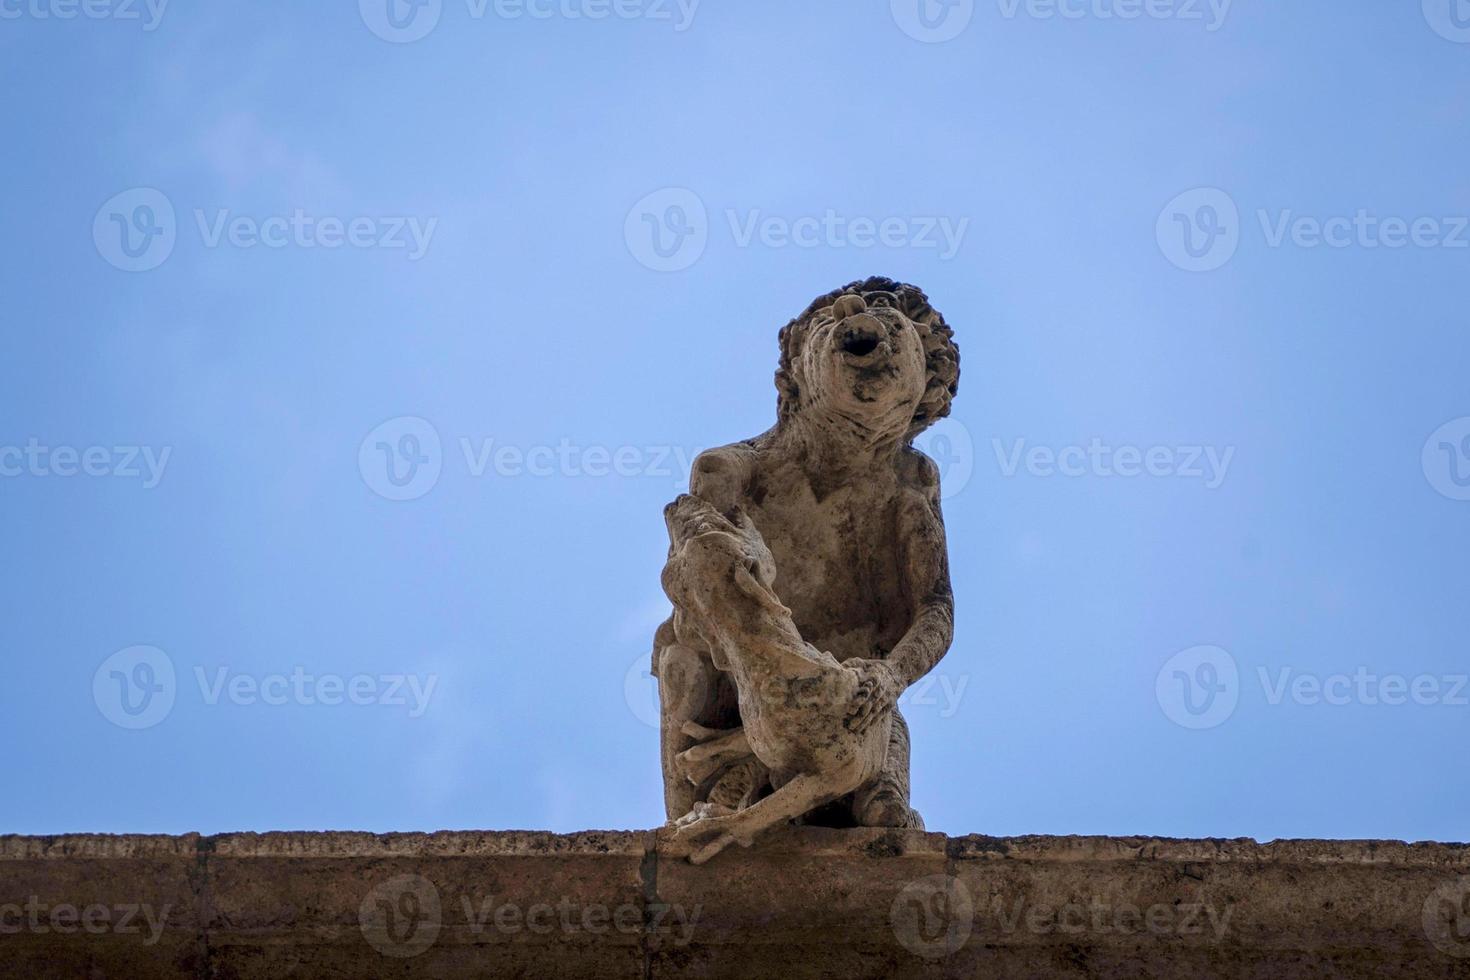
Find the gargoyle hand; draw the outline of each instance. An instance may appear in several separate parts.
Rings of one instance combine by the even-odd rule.
[[[895,666],[881,660],[853,659],[845,662],[844,666],[853,669],[858,675],[859,683],[849,707],[843,726],[856,733],[863,733],[882,717],[884,713],[893,709],[906,687]]]

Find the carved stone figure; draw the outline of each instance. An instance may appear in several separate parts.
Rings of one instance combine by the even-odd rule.
[[[911,444],[915,436],[949,412],[959,378],[959,354],[949,327],[919,288],[875,277],[822,296],[780,332],[778,422],[757,438],[702,453],[694,463],[689,490],[664,511],[672,547],[661,579],[675,612],[656,634],[653,667],[660,689],[663,769],[668,818],[699,864],[734,842],[748,846],[762,829],[792,820],[829,826],[923,827],[909,803],[909,738],[896,699],[944,656],[952,639],[953,611],[937,466]]]

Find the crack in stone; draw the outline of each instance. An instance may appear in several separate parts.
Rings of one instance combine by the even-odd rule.
[[[640,943],[643,960],[643,980],[651,980],[653,965],[653,922],[654,906],[660,904],[657,889],[658,844],[656,836],[651,845],[646,848],[640,865],[640,877],[643,888],[644,914],[644,928]]]

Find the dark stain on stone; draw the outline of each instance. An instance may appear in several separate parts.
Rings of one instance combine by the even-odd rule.
[[[959,859],[976,854],[995,854],[1007,857],[1011,851],[1010,845],[1000,838],[974,835],[962,838],[948,838],[945,845],[946,856],[952,859]]]
[[[895,833],[888,833],[867,843],[864,847],[865,854],[871,858],[886,858],[902,856],[905,852],[904,842],[901,834]]]
[[[650,846],[645,851],[640,864],[640,878],[642,889],[644,920],[644,929],[640,942],[642,957],[642,975],[645,980],[651,980],[653,975],[654,939],[655,932],[654,909],[660,902],[657,890],[658,855],[656,846]]]

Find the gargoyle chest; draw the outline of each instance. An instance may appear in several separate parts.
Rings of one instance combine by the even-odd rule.
[[[840,490],[819,502],[811,498],[788,500],[767,498],[749,513],[773,554],[777,570],[775,589],[807,639],[844,659],[849,656],[871,656],[894,645],[906,629],[909,613],[900,585],[900,547],[894,502]]]

